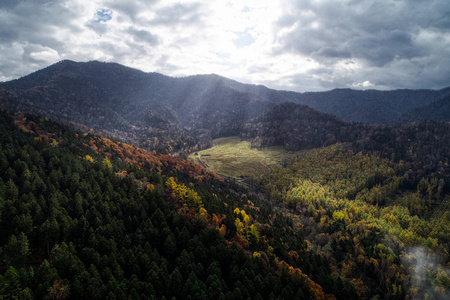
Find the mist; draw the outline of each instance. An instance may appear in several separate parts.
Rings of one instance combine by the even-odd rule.
[[[401,259],[403,264],[407,269],[412,278],[410,291],[408,292],[412,299],[450,299],[450,293],[445,293],[445,288],[448,288],[450,284],[450,268],[445,266],[445,261],[441,255],[432,252],[428,248],[419,246],[408,248],[405,255]]]

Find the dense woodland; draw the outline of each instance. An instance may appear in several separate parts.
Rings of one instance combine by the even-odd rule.
[[[360,124],[343,121],[333,116],[321,114],[307,107],[285,102],[276,106],[259,118],[246,125],[241,137],[252,141],[254,146],[282,145],[288,150],[304,150],[296,158],[270,174],[259,178],[259,186],[268,192],[271,199],[275,199],[290,209],[293,214],[299,217],[305,229],[305,237],[318,252],[330,259],[337,272],[349,280],[359,279],[358,293],[363,298],[372,298],[371,291],[382,288],[380,295],[396,295],[402,289],[410,297],[420,299],[427,297],[438,299],[449,296],[450,229],[448,225],[450,220],[450,124],[430,121],[390,126]],[[411,254],[421,250],[422,259],[417,259],[416,263],[426,263],[427,254],[431,261],[441,258],[440,263],[423,272],[425,279],[419,284],[418,279],[411,275]]]
[[[326,146],[334,144],[338,142],[347,142],[360,140],[365,137],[370,135],[375,126],[361,124],[345,121],[329,114],[321,113],[307,106],[286,102],[278,105],[272,108],[261,116],[245,124],[240,135],[242,139],[250,140],[254,146],[270,146],[277,145],[282,146],[289,151],[295,151]]]
[[[381,158],[375,154],[355,153],[346,149],[341,143],[325,148],[312,150],[300,155],[286,166],[275,171],[265,178],[260,178],[260,183],[267,188],[273,199],[277,199],[292,210],[299,218],[304,227],[305,238],[311,243],[311,247],[328,258],[333,266],[333,270],[353,283],[361,298],[370,299],[375,291],[384,297],[404,299],[405,294],[414,299],[443,299],[449,296],[450,280],[449,264],[450,258],[450,197],[448,191],[448,176],[441,173],[423,177],[419,182],[405,173],[405,163]]]
[[[332,271],[329,259],[312,250],[304,238],[302,226],[290,217],[274,209],[271,203],[216,175],[188,162],[165,155],[156,155],[147,151],[73,130],[39,118],[18,116],[15,121],[7,113],[1,113],[0,194],[0,255],[1,259],[0,294],[7,298],[34,299],[82,299],[91,298],[142,299],[181,298],[204,299],[293,299],[358,298],[357,291],[352,283]]]
[[[371,154],[355,153],[341,144],[306,152],[282,168],[259,180],[259,184],[268,191],[273,202],[196,165],[169,155],[159,154],[75,130],[37,117],[2,113],[1,117],[0,244],[0,294],[10,298],[31,299],[137,298],[248,299],[343,299],[369,299],[377,296],[391,299],[418,298],[441,299],[449,295],[450,283],[448,265],[450,244],[448,224],[450,220],[447,177],[432,172],[411,189],[415,177],[405,177],[405,163]],[[420,281],[415,272],[423,271],[425,275]],[[423,270],[418,269],[419,262],[425,266]]]

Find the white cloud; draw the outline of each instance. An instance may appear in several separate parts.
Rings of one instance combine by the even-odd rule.
[[[53,49],[46,47],[39,47],[43,49],[42,50],[30,52],[29,57],[33,60],[37,61],[38,62],[43,62],[47,63],[52,62],[56,60],[60,60],[61,59],[57,51]]]
[[[63,58],[81,61],[96,60],[113,61],[144,70],[161,72],[167,75],[179,76],[203,73],[215,73],[246,82],[269,85],[269,87],[302,91],[328,89],[338,87],[364,87],[364,82],[371,82],[370,88],[438,88],[449,85],[450,72],[445,66],[450,64],[450,22],[447,17],[450,10],[450,2],[443,0],[412,3],[406,0],[392,1],[334,1],[330,0],[312,1],[283,1],[255,0],[231,1],[214,0],[207,2],[192,0],[179,1],[171,0],[138,1],[122,0],[37,1],[19,0],[0,4],[0,78],[5,80],[24,75]],[[37,45],[42,48],[31,49]]]
[[[373,88],[374,86],[375,85],[370,82],[370,81],[367,80],[363,82],[357,82],[352,84],[352,87],[356,89],[364,89]]]

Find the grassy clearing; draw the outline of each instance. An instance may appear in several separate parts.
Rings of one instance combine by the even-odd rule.
[[[266,147],[261,149],[251,148],[250,142],[246,141],[241,141],[239,137],[227,137],[214,140],[214,147],[197,152],[198,156],[194,153],[189,156],[190,160],[203,166],[202,161],[210,169],[215,172],[222,175],[235,178],[252,177],[268,172],[273,168],[279,166],[285,161],[293,157],[297,153],[285,151],[283,147]]]

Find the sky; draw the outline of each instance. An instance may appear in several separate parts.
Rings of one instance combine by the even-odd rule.
[[[21,77],[64,59],[84,62],[92,60],[115,62],[147,72],[155,72],[178,77],[199,74],[217,74],[246,83],[259,84],[276,89],[302,92],[330,90],[336,88],[371,89],[439,89],[450,85],[450,0],[440,0],[237,0],[233,1],[211,0],[207,1],[187,0],[0,0],[0,81],[6,81]]]

